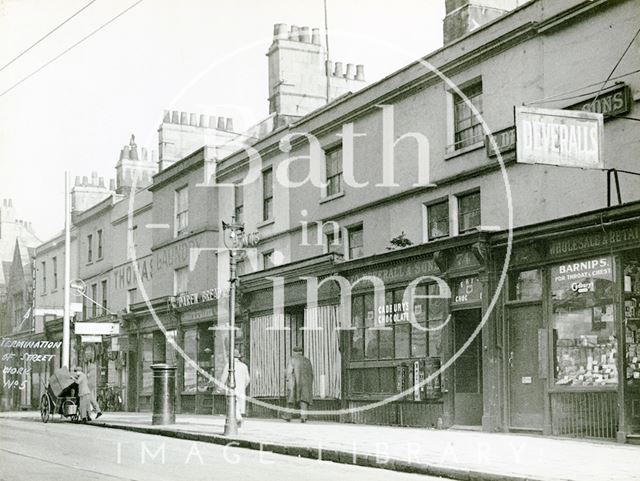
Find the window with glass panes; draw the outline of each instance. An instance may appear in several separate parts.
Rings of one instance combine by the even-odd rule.
[[[405,303],[404,296],[405,288],[391,290],[385,293],[385,306],[374,307],[374,292],[352,295],[352,321],[350,362],[356,363],[350,371],[350,393],[355,394],[373,394],[396,392],[396,373],[394,361],[410,361],[441,356],[441,332],[438,328],[444,320],[445,304],[446,299],[438,298],[438,284],[423,284],[415,288],[416,298]],[[415,323],[410,322],[410,311],[412,305]],[[390,361],[390,366],[379,364],[383,361]],[[426,295],[433,296],[428,299],[416,297]],[[375,365],[367,366],[367,361]]]
[[[340,146],[325,152],[326,166],[326,182],[327,180],[326,195],[329,196],[336,195],[342,191],[342,146]]]
[[[234,214],[236,222],[243,222],[243,185],[240,183],[234,185]]]
[[[467,232],[481,224],[480,192],[475,192],[458,196],[458,229],[459,233]]]
[[[326,240],[327,252],[332,253],[336,253],[341,254],[343,253],[341,232],[339,228],[331,231],[325,235]]]
[[[97,258],[100,259],[103,257],[103,232],[101,229],[97,231]]]
[[[188,186],[185,186],[175,191],[175,235],[177,236],[187,231],[188,223]]]
[[[357,258],[363,256],[363,229],[362,225],[348,228],[349,255],[349,259]]]
[[[269,220],[273,218],[273,172],[271,168],[263,171],[263,221]]]
[[[432,204],[427,206],[428,239],[432,240],[449,236],[449,204],[448,200],[444,200],[444,201]]]
[[[482,83],[479,82],[469,87],[461,90],[466,99],[460,95],[454,94],[454,148],[457,150],[474,144],[482,141],[484,136],[480,118],[482,114]],[[478,116],[470,109],[469,102],[475,107],[479,114]]]

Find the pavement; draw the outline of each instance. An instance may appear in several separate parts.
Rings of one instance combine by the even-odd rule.
[[[546,437],[529,435],[352,424],[321,422],[310,422],[302,424],[295,420],[290,423],[274,419],[246,418],[236,437],[223,437],[224,417],[209,415],[178,415],[174,425],[151,426],[151,413],[106,413],[100,418],[92,422],[91,426],[118,429],[194,441],[233,446],[306,458],[436,476],[465,481],[479,480],[526,481],[558,480],[565,481],[640,481],[640,446],[617,444],[613,442]],[[5,412],[0,414],[0,418],[39,421],[39,412]]]
[[[110,429],[97,429],[91,426],[62,422],[41,423],[7,419],[0,419],[0,481],[93,481],[97,480],[158,481],[188,480],[193,481],[229,480],[248,481],[279,481],[290,480],[323,481],[330,479],[345,481],[438,481],[438,478],[295,457],[213,444]]]

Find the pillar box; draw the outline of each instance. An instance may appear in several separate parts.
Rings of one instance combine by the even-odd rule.
[[[175,424],[175,377],[176,367],[165,364],[155,364],[150,366],[153,372],[153,408],[152,425],[158,425]]]

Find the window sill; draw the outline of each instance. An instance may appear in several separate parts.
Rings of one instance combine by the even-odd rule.
[[[275,223],[275,219],[273,218],[261,222],[257,225],[257,229],[260,229],[266,227]]]
[[[447,152],[445,153],[444,158],[446,160],[460,156],[470,152],[484,148],[484,141],[479,141],[471,145],[460,149],[455,150],[451,150],[454,146],[449,146],[446,148]]]
[[[321,204],[329,202],[336,199],[344,197],[345,193],[346,192],[342,191],[335,194],[321,198],[319,202]]]

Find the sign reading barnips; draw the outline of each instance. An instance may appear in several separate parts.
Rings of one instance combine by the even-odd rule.
[[[603,114],[581,111],[556,110],[521,107],[516,108],[517,163],[544,164],[584,168],[603,168],[602,154],[603,136]]]

